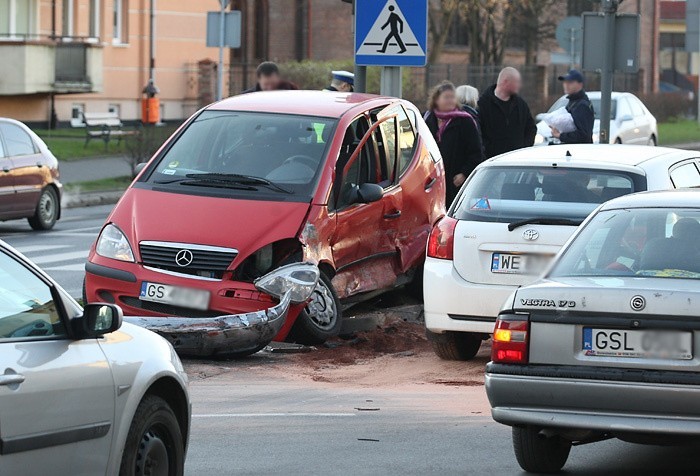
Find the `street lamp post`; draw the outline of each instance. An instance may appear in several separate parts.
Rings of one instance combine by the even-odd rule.
[[[225,18],[225,10],[230,0],[218,0],[220,1],[219,32],[219,53],[217,73],[217,100],[221,100],[223,96],[224,51]]]

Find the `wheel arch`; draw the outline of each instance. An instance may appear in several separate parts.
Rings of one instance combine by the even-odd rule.
[[[175,414],[181,429],[186,451],[189,438],[190,422],[190,407],[187,396],[180,384],[176,379],[164,375],[152,383],[141,399],[147,395],[153,395],[161,398],[167,402]]]

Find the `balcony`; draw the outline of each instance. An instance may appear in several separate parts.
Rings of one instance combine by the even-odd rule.
[[[0,40],[0,79],[0,95],[21,95],[47,93],[79,93],[100,92],[102,88],[102,49],[100,45],[74,39],[56,39],[25,38],[17,41]]]

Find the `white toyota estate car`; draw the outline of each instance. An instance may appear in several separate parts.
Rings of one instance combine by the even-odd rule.
[[[425,321],[428,335],[438,356],[451,360],[469,360],[478,352],[481,341],[489,337],[501,307],[512,291],[535,280],[584,219],[601,203],[632,192],[700,186],[700,153],[667,148],[639,146],[593,145],[589,144],[526,148],[498,156],[481,164],[468,179],[445,217],[435,225],[429,238],[424,273]]]
[[[625,92],[612,92],[611,102],[610,143],[640,145],[658,145],[658,131],[656,119],[641,101],[633,94]],[[546,145],[560,142],[552,137],[550,128],[542,119],[546,114],[538,114],[537,134],[535,140],[535,145]],[[592,138],[594,143],[599,143],[600,114],[601,95],[599,91],[586,92],[594,108],[595,118]],[[568,101],[566,96],[561,96],[549,109],[548,114],[565,107]]]

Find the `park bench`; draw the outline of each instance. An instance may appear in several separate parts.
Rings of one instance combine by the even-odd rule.
[[[137,131],[129,131],[123,130],[123,125],[117,113],[107,112],[101,112],[97,113],[82,113],[83,121],[85,125],[86,133],[85,148],[91,139],[100,139],[104,141],[106,149],[110,140],[116,140],[119,144],[124,137],[137,134]]]

